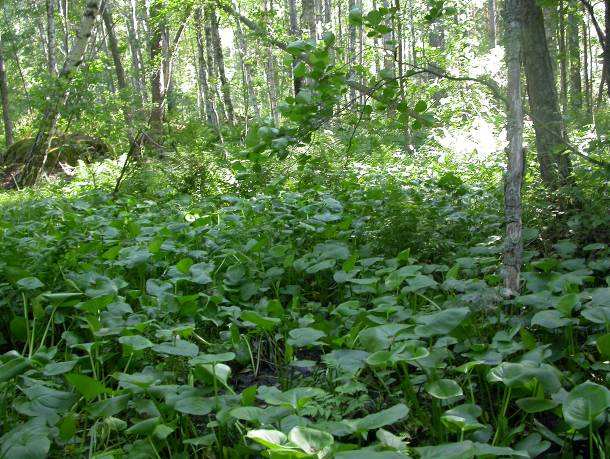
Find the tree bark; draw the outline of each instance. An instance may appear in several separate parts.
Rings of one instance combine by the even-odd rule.
[[[195,10],[195,22],[197,42],[198,58],[198,74],[200,87],[204,103],[206,120],[212,126],[217,129],[219,126],[218,115],[214,106],[214,100],[213,93],[210,89],[208,82],[207,71],[207,66],[205,54],[205,45],[203,33],[203,22],[201,8],[201,6]]]
[[[568,67],[567,63],[568,55],[567,48],[566,31],[565,8],[564,0],[560,0],[559,5],[559,13],[558,11],[559,19],[559,60],[560,82],[560,99],[563,112],[566,113],[568,108]]]
[[[393,33],[389,32],[383,35],[384,57],[384,69],[388,75],[386,76],[395,76],[395,46],[392,42],[392,34]],[[382,0],[382,4],[385,9],[389,8],[388,0]],[[393,25],[387,21],[386,21],[385,25],[390,29]]]
[[[242,75],[242,83],[244,87],[244,101],[248,107],[252,107],[255,117],[260,119],[260,112],[252,81],[252,76],[254,73],[254,69],[248,60],[248,49],[241,23],[238,19],[235,19],[235,33],[237,40],[237,51],[238,61]],[[234,9],[239,13],[239,6],[236,0],[234,0],[233,3]],[[246,122],[248,117],[246,115]]]
[[[223,51],[221,39],[219,31],[219,25],[217,16],[215,11],[212,7],[206,10],[211,29],[211,36],[214,55],[214,59],[220,82],[224,105],[228,123],[233,125],[235,121],[233,104],[231,96],[231,89],[228,80],[226,76]]]
[[[4,49],[1,34],[0,36],[0,95],[2,107],[2,113],[5,136],[5,143],[7,147],[10,147],[14,142],[13,126],[12,119],[10,115],[10,111],[9,92],[6,71],[5,72]]]
[[[289,28],[289,34],[293,40],[298,40],[301,36],[299,29],[298,22],[297,8],[296,4],[296,0],[288,0]],[[299,93],[302,86],[302,78],[294,76],[294,68],[298,65],[299,61],[297,59],[293,59],[293,82],[294,94],[295,96]]]
[[[523,13],[522,36],[522,50],[530,109],[532,115],[536,139],[537,154],[542,178],[547,187],[554,191],[560,185],[566,183],[571,174],[571,163],[565,147],[565,131],[557,94],[551,61],[546,39],[542,11],[535,0],[522,0]]]
[[[84,12],[71,49],[58,76],[60,83],[58,87],[64,88],[53,97],[41,120],[39,130],[25,160],[24,169],[16,181],[21,185],[31,185],[35,183],[46,163],[51,142],[56,130],[61,108],[65,103],[68,93],[68,84],[73,78],[75,72],[81,64],[88,44],[92,34],[92,30],[100,10],[100,0],[87,0]]]
[[[496,5],[495,0],[487,0],[487,8],[488,30],[488,36],[490,49],[495,48],[496,44],[496,36],[497,32],[496,27]]]
[[[146,87],[145,74],[143,66],[143,62],[137,17],[137,7],[136,0],[130,0],[130,8],[127,17],[127,22],[128,38],[130,49],[134,85],[137,90],[140,104],[147,101],[147,92]]]
[[[152,106],[149,121],[150,135],[153,141],[158,143],[163,131],[163,118],[164,114],[163,93],[163,88],[164,78],[163,71],[164,67],[163,62],[163,32],[164,26],[160,20],[161,6],[161,0],[152,0],[150,8],[151,21],[150,38],[150,60],[153,67],[150,78],[151,92],[151,100]]]
[[[106,4],[102,13],[103,20],[106,28],[108,41],[108,45],[113,62],[115,70],[119,92],[123,107],[122,108],[125,120],[129,131],[132,127],[132,117],[129,98],[127,93],[128,91],[128,85],[125,70],[121,59],[121,55],[118,42],[115,31],[115,27],[110,4]],[[132,139],[132,134],[130,133],[128,138]]]
[[[316,18],[315,15],[315,4],[314,0],[302,0],[302,8],[301,25],[301,29],[306,29],[308,32],[309,39],[316,41],[317,39]]]
[[[574,115],[581,113],[583,105],[583,96],[581,70],[582,72],[580,46],[580,29],[579,25],[580,19],[574,12],[569,12],[567,20],[568,25],[567,32],[567,36],[569,68],[569,95],[570,109]]]
[[[46,0],[47,24],[47,42],[48,64],[48,70],[50,75],[55,76],[57,73],[56,44],[55,8],[55,0]]]
[[[524,166],[523,141],[523,111],[521,91],[521,29],[519,0],[506,0],[505,58],[508,72],[507,79],[508,83],[507,92],[508,97],[507,116],[507,137],[508,141],[507,156],[508,160],[505,178],[505,207],[506,235],[504,257],[504,284],[510,296],[518,295],[520,290],[520,275],[522,263],[523,246],[522,237],[522,222],[521,191],[523,182]]]
[[[279,115],[277,105],[279,90],[277,80],[276,61],[272,46],[268,44],[267,49],[267,53],[266,70],[268,90],[269,104],[271,114],[276,126],[279,124]],[[273,13],[273,0],[265,0],[265,6],[266,12]]]

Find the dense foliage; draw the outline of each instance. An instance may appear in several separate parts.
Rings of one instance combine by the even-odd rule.
[[[457,459],[505,457],[604,458],[610,456],[610,169],[607,134],[610,88],[610,31],[610,0],[594,5],[585,0],[445,0],[233,0],[52,0],[25,2],[5,0],[0,21],[0,98],[6,147],[0,160],[0,459],[110,458]]]

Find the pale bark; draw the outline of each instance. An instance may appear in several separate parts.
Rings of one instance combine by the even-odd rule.
[[[567,51],[565,17],[565,9],[563,0],[560,0],[559,5],[559,60],[560,82],[560,95],[561,107],[563,108],[564,114],[567,110],[568,104],[568,89],[567,76],[568,72],[567,59]]]
[[[0,96],[2,108],[2,114],[5,136],[5,143],[7,147],[10,147],[14,142],[13,124],[10,114],[9,92],[6,71],[5,72],[4,49],[1,34],[0,36]]]
[[[487,8],[488,30],[488,34],[489,44],[491,49],[495,48],[496,44],[496,36],[497,32],[496,23],[496,4],[495,0],[487,0]]]
[[[355,58],[356,40],[356,27],[350,22],[348,26],[348,37],[347,56],[349,71],[349,77],[353,79],[354,73]],[[356,4],[355,0],[348,0],[348,7],[350,13],[355,7],[356,9]],[[356,96],[355,89],[351,88],[350,91],[350,100],[354,100]]]
[[[153,0],[150,9],[151,20],[150,37],[150,60],[153,67],[150,78],[151,94],[151,100],[152,106],[149,119],[150,135],[157,144],[163,130],[164,105],[163,103],[163,85],[164,81],[163,70],[163,30],[164,26],[159,19],[161,7],[160,0]]]
[[[235,19],[235,33],[237,40],[237,48],[236,46],[239,67],[242,74],[242,83],[244,87],[244,101],[247,107],[252,107],[255,117],[260,118],[260,112],[252,80],[252,76],[254,73],[254,67],[249,63],[248,56],[248,49],[241,23],[238,19]],[[239,4],[234,0],[233,3],[234,9],[239,12]],[[246,122],[248,118],[246,115]]]
[[[229,82],[226,76],[223,51],[219,28],[218,18],[214,9],[210,8],[206,10],[211,28],[211,34],[214,57],[214,60],[218,73],[224,105],[228,123],[233,125],[235,121],[234,111]]]
[[[22,185],[31,185],[35,183],[46,163],[51,142],[56,130],[61,108],[65,103],[68,93],[68,84],[72,79],[75,72],[83,61],[83,57],[90,40],[93,27],[100,10],[100,0],[87,0],[84,12],[72,46],[58,77],[62,82],[58,87],[64,88],[52,98],[42,117],[39,130],[28,153],[23,170],[17,181]]]
[[[506,128],[508,141],[507,154],[508,161],[505,179],[505,209],[506,233],[504,259],[504,284],[510,296],[518,295],[520,290],[520,277],[523,249],[522,230],[521,190],[523,182],[524,166],[523,143],[523,112],[521,90],[521,30],[519,4],[519,0],[506,0],[506,21],[505,56],[508,73],[507,77],[508,85],[507,89],[508,103],[507,124]]]
[[[395,76],[395,46],[392,42],[392,34],[393,33],[389,32],[383,35],[384,59],[384,69],[388,76]],[[384,8],[389,8],[388,0],[382,0],[382,4]],[[386,25],[391,29],[391,24],[386,21]]]
[[[48,55],[47,58],[48,70],[51,76],[55,76],[57,72],[56,45],[56,36],[55,13],[55,0],[46,0],[47,24],[47,51]]]
[[[219,123],[213,100],[213,94],[210,90],[208,82],[207,66],[205,54],[205,44],[203,34],[203,24],[201,8],[197,8],[195,12],[195,24],[197,40],[198,71],[199,85],[201,92],[201,97],[204,103],[206,120],[213,127],[218,128]]]
[[[143,62],[137,17],[137,7],[136,0],[130,0],[130,8],[127,17],[127,26],[133,76],[134,85],[137,90],[140,101],[140,103],[148,100],[146,87],[145,74]]]
[[[307,30],[309,39],[316,41],[317,37],[316,25],[315,10],[315,5],[314,0],[302,0],[302,8],[301,25],[301,29]]]
[[[276,61],[272,46],[268,44],[267,49],[266,73],[268,90],[269,106],[272,117],[276,126],[279,124],[279,115],[277,107],[277,103],[279,90],[278,86],[276,69],[277,67]],[[267,12],[273,12],[273,0],[265,0],[265,8]]]
[[[292,39],[296,40],[300,39],[301,35],[298,24],[297,8],[296,4],[296,0],[288,0],[289,29],[289,33]],[[299,93],[302,86],[302,78],[293,75],[293,82],[294,94],[295,96]],[[294,59],[293,64],[293,70],[298,65],[299,61],[296,59]]]

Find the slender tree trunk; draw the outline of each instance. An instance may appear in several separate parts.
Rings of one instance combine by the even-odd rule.
[[[348,26],[348,36],[347,57],[348,61],[349,71],[350,78],[353,78],[354,74],[356,42],[356,29],[355,25],[350,22]],[[348,0],[348,7],[350,13],[355,7],[356,9],[356,4],[355,0]],[[352,87],[350,90],[350,100],[355,100],[356,96],[356,91]]]
[[[299,29],[298,22],[297,8],[296,4],[296,0],[288,0],[289,27],[289,31],[290,35],[294,40],[298,40],[301,36]],[[298,59],[294,59],[293,64],[293,80],[294,94],[295,96],[299,93],[302,86],[302,78],[298,77],[294,75],[294,69],[299,63]]]
[[[260,118],[260,111],[253,85],[252,76],[254,73],[254,67],[249,63],[248,56],[248,49],[243,30],[240,21],[236,19],[235,22],[235,33],[237,40],[237,45],[238,59],[240,64],[245,94],[245,100],[248,106],[253,108],[253,111],[256,118]],[[240,12],[238,2],[234,0],[233,4],[234,8],[238,13]]]
[[[547,187],[554,190],[561,184],[566,182],[571,174],[571,163],[565,147],[565,133],[563,121],[559,105],[551,61],[546,39],[542,11],[535,0],[522,0],[523,9],[522,40],[522,50],[527,86],[528,97],[536,135],[536,144],[541,176]]]
[[[68,89],[62,89],[60,93],[55,94],[42,117],[39,130],[28,153],[23,170],[18,179],[19,185],[31,185],[35,183],[46,163],[51,142],[56,130],[61,108],[65,103],[68,93]],[[68,84],[73,78],[75,72],[82,62],[86,49],[91,37],[93,27],[100,9],[101,0],[87,0],[84,12],[74,42],[58,77],[63,83],[58,87],[67,88]]]
[[[275,54],[274,56],[272,45],[267,45],[267,53],[266,70],[268,90],[269,104],[271,114],[275,125],[279,125],[279,116],[277,108],[278,92],[277,76]],[[273,13],[273,0],[265,0],[265,8],[266,12]],[[329,4],[331,0],[327,0]]]
[[[125,70],[121,58],[121,54],[115,31],[115,27],[112,15],[111,4],[106,4],[102,13],[104,24],[106,28],[108,41],[108,45],[114,65],[120,97],[122,102],[122,108],[129,135],[130,143],[133,137],[131,132],[132,126],[132,117],[129,97],[128,94],[128,85]]]
[[[565,9],[565,5],[563,0],[560,0],[559,5],[559,51],[560,67],[559,65],[560,73],[560,99],[563,112],[566,113],[568,106],[568,89],[567,76],[568,72],[567,63],[568,56],[567,49],[566,32]]]
[[[160,0],[152,0],[150,8],[151,21],[150,38],[150,58],[152,69],[150,80],[151,90],[151,100],[152,106],[149,119],[150,135],[154,142],[159,143],[163,130],[164,105],[163,102],[163,85],[165,80],[163,73],[164,68],[163,61],[163,35],[164,25],[160,19],[162,5]]]
[[[205,42],[206,58],[210,91],[211,96],[216,108],[219,122],[226,122],[227,118],[226,111],[218,90],[218,73],[214,60],[212,27],[206,10],[204,10],[204,28]]]
[[[195,10],[195,24],[197,37],[198,63],[198,77],[204,103],[206,120],[212,126],[218,130],[219,124],[218,115],[214,106],[214,100],[213,93],[210,89],[208,82],[207,71],[207,67],[205,53],[205,45],[203,33],[203,24],[201,6]]]
[[[586,110],[588,118],[591,119],[593,113],[592,110],[593,109],[592,92],[590,76],[590,67],[589,63],[590,43],[588,29],[588,22],[586,19],[581,23],[582,27],[583,51],[583,57],[584,97]]]
[[[69,4],[68,0],[58,0],[62,22],[62,26],[63,30],[62,37],[62,41],[63,53],[67,56],[69,49],[69,32],[70,28],[69,23],[69,18],[68,14]]]
[[[507,132],[508,142],[507,155],[508,161],[505,179],[505,208],[506,234],[504,258],[504,284],[510,296],[518,295],[520,290],[520,277],[523,249],[522,230],[521,190],[523,182],[524,167],[523,138],[523,112],[521,90],[521,30],[519,0],[506,0],[505,6],[506,12],[505,52],[508,74],[508,94]]]
[[[226,76],[223,51],[219,30],[218,18],[214,9],[210,8],[206,10],[209,16],[209,21],[211,28],[211,35],[214,54],[214,60],[218,72],[227,120],[229,124],[233,125],[235,121],[233,105],[230,86]]]
[[[137,7],[136,0],[131,0],[129,12],[127,16],[127,21],[128,39],[130,48],[134,85],[137,89],[140,103],[148,100],[146,87],[145,74],[143,62],[137,17]]]
[[[574,115],[581,113],[583,105],[583,97],[581,72],[582,68],[581,64],[580,41],[580,29],[579,24],[580,20],[574,12],[570,12],[567,19],[568,25],[567,33],[568,43],[568,49],[570,81],[569,89],[570,101],[570,106],[571,110]]]
[[[487,0],[487,8],[488,30],[488,36],[490,49],[495,48],[496,44],[496,36],[497,32],[496,27],[496,4],[495,0]]]
[[[317,39],[317,35],[315,13],[315,4],[314,0],[302,0],[302,8],[301,25],[301,29],[305,29],[308,31],[309,39],[316,41]]]
[[[57,73],[56,44],[55,8],[55,0],[46,0],[47,24],[47,41],[48,63],[48,68],[50,75],[55,76]]]
[[[392,33],[390,32],[383,35],[384,55],[384,69],[388,76],[395,76],[395,46],[392,39]],[[389,8],[388,0],[382,0],[382,4],[384,8]],[[387,21],[385,25],[391,28],[391,24]]]
[[[5,70],[4,53],[4,48],[1,34],[0,37],[0,96],[2,107],[2,114],[5,136],[5,143],[8,148],[14,143],[13,125],[10,113],[9,91],[6,72]]]

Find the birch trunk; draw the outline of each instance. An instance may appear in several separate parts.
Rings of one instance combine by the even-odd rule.
[[[316,24],[315,11],[315,4],[314,0],[302,0],[302,8],[301,25],[301,29],[306,29],[308,32],[308,38],[316,42],[317,38]]]
[[[506,234],[504,258],[504,284],[509,296],[518,296],[520,289],[520,275],[522,263],[523,246],[522,237],[522,223],[521,190],[523,182],[524,167],[523,146],[523,112],[521,90],[521,30],[519,0],[507,0],[505,6],[506,10],[505,55],[508,73],[507,77],[508,82],[507,93],[508,97],[507,116],[507,136],[508,140],[507,155],[508,161],[505,179],[505,206]]]
[[[567,51],[565,17],[565,9],[563,0],[560,0],[559,5],[559,60],[560,82],[560,96],[561,106],[565,114],[567,112],[568,104],[567,62]]]
[[[356,37],[356,29],[355,25],[350,22],[348,26],[348,38],[347,55],[349,71],[349,77],[353,79],[354,73],[355,59]],[[348,0],[348,9],[350,13],[356,6],[355,0]],[[351,101],[355,100],[356,96],[356,92],[354,88],[350,88],[350,99]]]
[[[392,41],[392,34],[393,33],[389,32],[383,35],[384,59],[384,69],[386,72],[388,77],[395,75],[395,47]],[[382,6],[385,8],[389,8],[388,0],[382,0]],[[391,24],[386,21],[386,25],[391,29]]]
[[[496,44],[496,36],[497,32],[496,25],[496,4],[495,0],[487,0],[487,6],[488,32],[489,44],[491,49],[495,48]]]
[[[226,76],[223,51],[221,39],[219,31],[219,25],[218,18],[214,9],[211,8],[208,10],[209,14],[209,20],[211,28],[211,34],[214,56],[214,60],[218,73],[221,89],[227,120],[229,124],[233,125],[235,121],[233,104],[231,96],[231,89],[228,80]]]
[[[267,56],[266,69],[269,103],[270,110],[275,126],[279,125],[279,116],[277,108],[278,92],[278,88],[276,66],[277,68],[276,61],[272,46],[268,44],[267,51]],[[265,6],[266,12],[273,13],[273,0],[265,0]]]
[[[293,40],[298,40],[301,36],[299,29],[297,11],[296,0],[288,0],[289,27],[290,36],[291,36]],[[294,94],[295,96],[299,93],[302,86],[302,78],[293,75],[293,80]],[[293,64],[293,69],[298,65],[299,61],[296,59],[294,59]]]
[[[0,95],[2,107],[2,114],[5,136],[5,143],[8,148],[14,143],[13,125],[10,113],[9,92],[6,72],[5,69],[3,44],[1,34],[0,36]]]
[[[197,8],[195,12],[195,21],[197,44],[197,49],[198,63],[197,61],[199,82],[201,91],[201,96],[204,102],[206,121],[213,127],[218,128],[219,124],[218,119],[218,115],[216,112],[213,101],[213,94],[211,91],[208,83],[207,68],[205,53],[205,44],[202,30],[203,28],[203,24],[201,8]]]
[[[163,70],[163,30],[164,26],[159,19],[161,7],[160,0],[153,0],[150,9],[151,20],[150,35],[150,60],[153,67],[150,80],[151,90],[151,100],[152,106],[149,121],[150,134],[154,142],[158,142],[163,130],[163,85],[164,81]]]
[[[56,44],[55,8],[55,0],[46,0],[47,26],[47,36],[48,70],[50,75],[55,76],[57,73]]]
[[[248,50],[240,20],[235,19],[235,33],[237,40],[237,44],[238,60],[240,64],[245,94],[245,100],[248,106],[252,107],[255,117],[260,118],[260,112],[256,95],[253,88],[252,77],[254,70],[252,66],[248,61]],[[234,8],[239,14],[239,6],[237,1],[233,1]]]
[[[128,38],[131,56],[131,60],[133,75],[134,86],[136,87],[140,102],[147,102],[147,95],[145,77],[139,32],[137,17],[137,7],[136,0],[130,0],[130,8],[127,17],[127,22]]]
[[[60,114],[60,109],[64,105],[68,95],[68,85],[81,63],[91,36],[93,27],[100,10],[101,0],[87,0],[84,12],[71,49],[57,78],[62,82],[57,87],[64,88],[52,98],[42,117],[39,130],[27,155],[23,170],[17,180],[20,185],[31,185],[35,183],[47,161],[51,141],[55,133]]]

